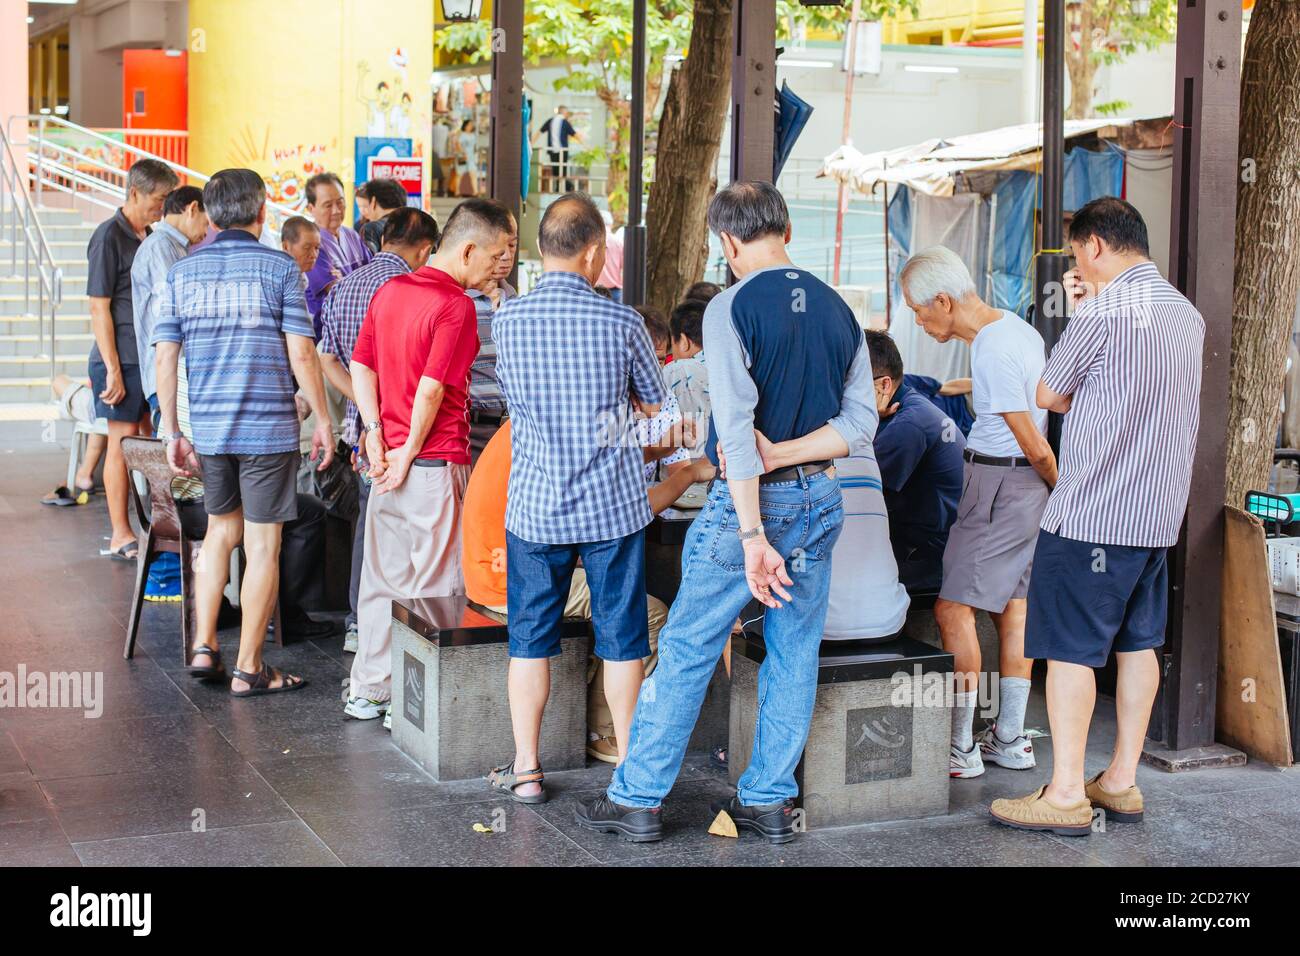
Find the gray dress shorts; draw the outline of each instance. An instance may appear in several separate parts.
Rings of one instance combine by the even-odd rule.
[[[200,456],[204,494],[204,509],[210,515],[231,514],[242,506],[244,520],[259,524],[283,523],[297,519],[297,499],[296,478],[301,458],[297,451],[284,453],[254,455],[232,454]]]
[[[1026,598],[1040,521],[1050,491],[1044,481],[1030,466],[1007,467],[964,462],[963,490],[955,523],[950,530],[943,558],[943,578],[939,598],[996,613],[1002,612],[1010,599]]]

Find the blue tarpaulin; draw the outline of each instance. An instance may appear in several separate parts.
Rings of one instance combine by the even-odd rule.
[[[1034,238],[1035,210],[1040,200],[1041,182],[1036,172],[1010,171],[999,175],[993,191],[997,203],[991,256],[993,300],[990,304],[1023,315],[1032,301],[1031,266]],[[1064,159],[1063,206],[1071,211],[1100,196],[1120,195],[1123,185],[1123,156],[1118,152],[1110,149],[1098,152],[1082,148],[1068,150]],[[890,201],[888,214],[891,249],[889,268],[891,291],[895,302],[901,302],[897,279],[898,271],[911,253],[912,219],[910,188],[901,185]]]

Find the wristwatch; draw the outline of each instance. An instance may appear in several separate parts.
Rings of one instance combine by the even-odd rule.
[[[160,435],[159,437],[163,439],[167,445],[184,437],[183,432],[178,431],[169,435]]]
[[[764,534],[764,529],[761,523],[754,528],[747,531],[738,530],[737,534],[739,539],[743,542],[755,538]]]
[[[382,429],[382,423],[378,420],[363,424],[363,431],[368,432],[377,431]]]

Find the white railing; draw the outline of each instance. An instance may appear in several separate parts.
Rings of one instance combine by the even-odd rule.
[[[80,208],[91,219],[103,219],[126,200],[128,168],[139,159],[152,159],[162,162],[174,171],[183,183],[201,186],[211,178],[171,158],[184,152],[178,144],[188,136],[184,132],[139,129],[102,131],[83,127],[56,116],[42,114],[10,117],[10,134],[15,123],[25,124],[27,137],[27,182],[38,206],[44,202],[46,193],[66,196],[73,208]],[[311,218],[308,213],[268,200],[266,228],[273,236],[278,236],[282,223],[288,218],[300,215]],[[140,147],[137,142],[157,145],[165,154],[150,152]]]
[[[32,315],[33,284],[35,287],[36,310],[34,314],[38,321],[39,357],[49,356],[51,382],[56,374],[56,314],[62,302],[63,271],[55,261],[27,187],[28,171],[18,165],[7,131],[0,129],[0,236],[5,235],[7,227],[10,244],[10,275],[24,278],[24,313]],[[19,246],[23,249],[23,265],[20,273],[18,266]]]

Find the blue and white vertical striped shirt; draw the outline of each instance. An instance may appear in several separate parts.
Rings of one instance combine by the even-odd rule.
[[[1147,261],[1134,266],[1119,275],[1095,297],[1082,301],[1053,350],[1041,380],[1049,389],[1074,399],[1064,418],[1059,475],[1041,520],[1042,529],[1072,539],[1103,545],[1170,547],[1176,544],[1187,503],[1198,428],[1205,323],[1201,314]]]
[[[637,532],[651,521],[631,403],[634,396],[649,405],[660,405],[667,397],[653,345],[638,312],[597,295],[585,278],[570,272],[546,272],[531,293],[506,302],[496,311],[491,332],[497,347],[496,374],[507,402],[512,425],[512,460],[507,498],[506,528],[519,538],[541,544],[568,544],[611,540]]]

